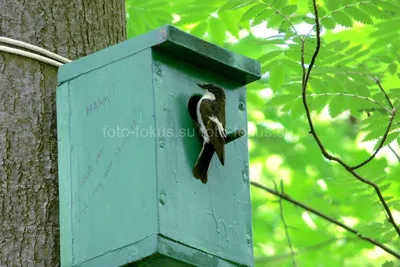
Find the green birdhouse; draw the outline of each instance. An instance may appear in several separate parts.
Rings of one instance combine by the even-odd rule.
[[[208,173],[208,183],[204,184],[192,176],[192,169],[202,147],[202,141],[188,110],[188,103],[192,96],[204,93],[197,84],[212,83],[225,89],[226,99],[226,127],[228,133],[247,128],[246,97],[246,84],[260,78],[260,64],[256,61],[230,52],[179,30],[171,26],[166,26],[62,66],[59,71],[57,94],[58,158],[59,174],[61,259],[62,267],[79,266],[85,267],[132,266],[143,264],[147,266],[253,266],[251,208],[248,169],[248,154],[247,137],[243,136],[225,145],[225,166],[221,165],[216,154],[212,159]]]

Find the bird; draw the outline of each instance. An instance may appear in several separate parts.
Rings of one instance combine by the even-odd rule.
[[[196,84],[205,91],[204,93],[198,102],[196,108],[196,115],[199,132],[203,140],[203,145],[200,153],[195,163],[193,170],[193,176],[197,179],[201,180],[202,183],[206,184],[208,180],[208,168],[215,151],[221,164],[224,165],[224,148],[226,136],[226,125],[225,114],[226,96],[223,88],[213,84]]]

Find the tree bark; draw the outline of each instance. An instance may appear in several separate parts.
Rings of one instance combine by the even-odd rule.
[[[57,155],[56,108],[55,101],[57,78],[57,68],[40,62],[16,55],[0,52],[0,266],[36,266],[59,266],[59,216],[58,193]],[[0,35],[36,45],[71,59],[75,59],[97,51],[126,39],[125,5],[124,0],[71,0],[33,0],[29,1],[7,0],[0,0]]]

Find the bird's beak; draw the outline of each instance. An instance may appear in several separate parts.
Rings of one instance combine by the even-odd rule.
[[[197,84],[198,86],[204,89],[206,89],[205,85],[203,84]]]

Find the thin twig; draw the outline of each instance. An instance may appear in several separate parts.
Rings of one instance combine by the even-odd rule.
[[[285,233],[288,243],[292,257],[292,265],[295,267],[296,267],[295,254],[293,248],[288,230],[288,227],[285,220],[284,215],[283,207],[282,198],[279,198],[280,214],[281,219],[284,226]],[[281,193],[284,194],[284,189],[282,179],[280,182],[281,189]],[[275,182],[274,180],[274,182],[276,191],[278,191],[278,188]]]
[[[381,202],[387,214],[388,220],[393,226],[399,236],[400,236],[400,229],[394,220],[392,213],[388,205],[383,197],[382,193],[379,188],[376,184],[364,178],[355,172],[352,168],[339,158],[335,157],[328,153],[317,134],[314,127],[311,116],[307,101],[307,96],[306,91],[309,78],[310,74],[315,63],[316,58],[319,52],[321,40],[320,39],[320,26],[318,16],[318,11],[316,3],[316,0],[312,0],[315,14],[317,45],[313,54],[309,67],[305,76],[303,72],[302,90],[302,94],[303,104],[305,109],[308,122],[310,129],[309,133],[313,136],[319,147],[321,152],[324,156],[326,158],[337,162],[341,165],[351,174],[360,181],[373,187]],[[303,71],[305,71],[304,52],[301,55],[301,62]],[[302,43],[302,51],[304,51],[304,40]]]
[[[288,195],[284,194],[253,181],[249,181],[252,185],[265,191],[269,193],[279,197],[316,215],[342,228],[354,234],[361,239],[373,244],[379,247],[390,254],[399,259],[400,259],[400,254],[383,244],[369,237],[363,235],[356,230],[327,215],[324,214],[319,211],[304,204],[292,198]]]
[[[384,94],[387,101],[391,108],[393,109],[394,107],[389,97],[383,87],[379,79],[375,78],[374,79],[375,83],[376,83],[382,92]]]
[[[264,2],[255,1],[256,3],[263,4],[274,10],[275,12],[281,16],[289,23],[291,27],[294,31],[296,34],[297,36],[298,34],[298,33],[296,29],[290,20],[280,11],[272,6],[271,4],[268,4]]]
[[[400,155],[398,154],[397,153],[391,146],[389,143],[388,146],[391,151],[395,156],[400,163]],[[391,107],[393,107],[393,106],[390,100],[382,86],[380,85],[380,81],[378,85],[380,87],[382,92],[386,95],[387,99],[388,102]],[[368,117],[370,116],[368,112],[367,111]]]
[[[308,95],[313,97],[320,96],[342,96],[353,97],[365,100],[373,103],[381,107],[387,111],[387,112],[392,113],[392,111],[388,108],[376,101],[368,97],[361,96],[359,95],[344,93],[321,93],[317,94],[313,93],[315,94],[310,94]]]
[[[304,253],[310,252],[330,245],[336,241],[342,240],[343,241],[350,241],[358,239],[356,238],[332,238],[310,246],[303,248],[298,249],[295,253],[297,255]],[[263,263],[279,261],[292,256],[291,253],[285,253],[283,254],[265,257],[256,258],[255,261],[257,263]]]
[[[395,116],[400,106],[394,110],[393,109],[388,125],[384,134],[378,147],[372,155],[367,159],[361,163],[355,166],[351,167],[352,170],[355,170],[365,165],[371,161],[377,154],[382,148],[384,146],[384,142],[385,142],[388,135]]]
[[[329,17],[335,13],[342,10],[354,5],[361,4],[369,3],[372,1],[360,1],[360,2],[349,4],[341,7],[327,14],[323,17],[321,18],[320,23],[325,19],[328,17]],[[311,29],[306,35],[306,37],[309,36],[314,29],[315,24]]]
[[[389,145],[388,146],[391,151],[395,156],[400,163],[400,157],[393,148]]]
[[[395,156],[400,163],[400,158],[399,154],[397,154],[395,150],[389,145],[391,144],[388,144],[388,146],[390,150],[391,152],[392,150],[392,152]],[[370,116],[369,112],[366,112],[368,117]]]

